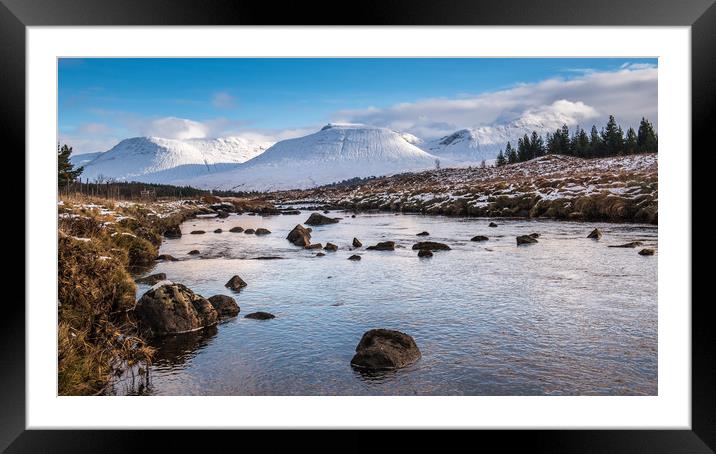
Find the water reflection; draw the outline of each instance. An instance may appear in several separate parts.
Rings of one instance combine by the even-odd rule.
[[[218,332],[218,327],[215,325],[197,331],[175,335],[171,335],[152,339],[149,345],[157,349],[154,356],[153,364],[156,369],[181,367],[190,361],[212,342]]]
[[[233,215],[225,219],[195,219],[181,227],[186,235],[163,243],[160,251],[183,260],[158,263],[154,270],[206,297],[226,293],[237,298],[241,315],[211,330],[158,341],[159,353],[151,371],[150,394],[179,395],[509,395],[655,395],[657,391],[657,257],[638,256],[638,249],[607,248],[609,244],[643,241],[646,247],[658,248],[658,231],[655,226],[500,219],[498,228],[488,228],[489,219],[413,215],[329,213],[343,219],[337,224],[314,227],[311,241],[336,244],[339,250],[323,256],[291,245],[284,237],[296,224],[305,221],[310,211],[297,216],[259,216]],[[361,335],[368,329],[382,327],[412,334],[421,350],[423,358],[406,369],[374,373],[353,369],[349,364]],[[411,247],[419,239],[448,243],[453,250],[436,252],[432,258],[419,260]],[[236,273],[249,284],[239,293],[232,293],[223,285]],[[397,242],[395,252],[366,251],[364,247],[388,240]],[[539,232],[539,244],[517,247],[515,236]],[[271,235],[260,236],[228,232],[233,227],[270,229]],[[244,319],[242,315],[257,311],[272,312],[277,318],[264,322]],[[600,241],[586,239],[586,235],[596,226],[605,234]],[[489,241],[479,243],[468,241],[475,235],[488,235]],[[194,228],[211,232],[203,235],[188,235]],[[352,248],[354,236],[363,243],[364,248]],[[353,253],[362,256],[362,261],[347,260]],[[138,297],[149,287],[139,285]],[[280,260],[256,259],[281,256]],[[429,237],[415,236],[427,230]],[[210,233],[219,226],[222,234]],[[200,255],[187,254],[196,248]]]

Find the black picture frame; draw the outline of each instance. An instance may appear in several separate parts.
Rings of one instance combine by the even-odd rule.
[[[289,3],[219,0],[201,2],[184,0],[0,0],[0,115],[4,144],[18,150],[25,149],[25,30],[27,26],[112,25],[428,25],[452,26],[475,25],[503,25],[690,26],[692,41],[692,148],[704,143],[713,123],[716,100],[716,7],[713,0],[692,0],[684,2],[661,0],[629,0],[596,2],[589,0],[502,0],[498,2],[459,0],[388,0],[362,3],[348,14],[333,2]],[[507,435],[501,431],[480,431],[480,446],[488,447],[493,440],[506,447],[517,443],[539,452],[620,452],[707,453],[716,451],[716,376],[714,369],[716,343],[708,314],[713,297],[697,301],[684,301],[680,304],[692,304],[692,430],[552,430],[516,431]],[[9,452],[124,452],[147,446],[147,439],[162,440],[162,447],[190,447],[207,437],[185,431],[168,434],[162,431],[55,431],[25,430],[25,311],[22,305],[7,301],[3,308],[0,353],[0,448]],[[366,437],[354,434],[344,437],[365,444]],[[231,432],[225,431],[210,437],[232,437]],[[292,435],[297,443],[303,436]]]

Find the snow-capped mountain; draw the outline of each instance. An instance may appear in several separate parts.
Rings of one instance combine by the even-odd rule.
[[[101,154],[85,164],[82,178],[92,181],[102,178],[110,178],[118,180],[151,182],[172,184],[176,179],[183,179],[221,171],[228,165],[244,162],[260,154],[270,146],[270,142],[257,142],[238,137],[232,137],[209,139],[189,139],[181,140],[152,137],[136,137],[123,140],[111,149]],[[84,156],[79,154],[77,158]]]
[[[461,162],[473,162],[478,163],[483,160],[489,161],[496,158],[500,150],[504,150],[508,141],[513,147],[517,147],[517,141],[526,134],[531,136],[532,130],[543,136],[548,132],[553,132],[553,128],[547,127],[543,124],[528,124],[524,122],[513,122],[505,125],[487,126],[468,129],[463,129],[444,137],[426,142],[420,145],[424,150],[439,157]]]
[[[185,180],[177,183],[203,188],[243,191],[255,190],[264,191],[287,189],[302,189],[327,184],[357,177],[376,176],[434,168],[436,157],[408,142],[399,134],[389,129],[355,124],[328,124],[318,132],[302,137],[280,141],[258,156],[243,164],[235,165],[230,170]]]

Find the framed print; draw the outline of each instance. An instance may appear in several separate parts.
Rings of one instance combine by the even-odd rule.
[[[138,441],[108,429],[481,429],[477,436],[502,439],[501,430],[517,430],[515,440],[553,452],[712,452],[714,445],[713,340],[704,302],[691,297],[692,149],[702,142],[713,113],[715,7],[708,1],[675,5],[633,0],[615,6],[555,1],[541,7],[515,0],[496,5],[457,2],[440,8],[428,3],[387,2],[346,15],[326,8],[216,2],[207,7],[177,1],[168,12],[160,2],[2,2],[3,118],[15,150],[24,149],[26,174],[25,305],[6,309],[1,446],[11,452],[47,450],[86,451],[88,445],[128,451]],[[141,437],[165,436],[148,430]]]

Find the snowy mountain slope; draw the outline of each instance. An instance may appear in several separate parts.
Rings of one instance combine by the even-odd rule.
[[[211,189],[268,191],[283,189],[307,188],[358,177],[386,175],[414,170],[434,168],[436,157],[407,142],[401,135],[389,129],[355,124],[329,124],[317,132],[303,137],[278,142],[262,154],[227,171],[210,175],[201,176],[176,183]]]
[[[500,149],[504,150],[508,141],[516,148],[517,141],[526,134],[531,136],[532,130],[543,136],[548,132],[554,132],[553,128],[547,127],[543,124],[529,124],[522,122],[513,122],[505,125],[489,126],[467,129],[463,129],[442,138],[426,142],[420,145],[425,151],[440,157],[462,162],[471,162],[478,163],[483,160],[489,161],[496,158]]]
[[[91,153],[79,154],[70,156],[70,163],[76,167],[80,166],[84,166],[88,164],[99,156],[105,152],[93,152]]]
[[[121,180],[163,183],[172,183],[174,179],[191,177],[223,170],[223,164],[233,164],[245,162],[261,153],[272,144],[264,142],[255,142],[239,137],[233,137],[210,139],[193,139],[179,140],[154,137],[137,137],[124,140],[86,164],[82,177],[91,181],[101,177]]]

